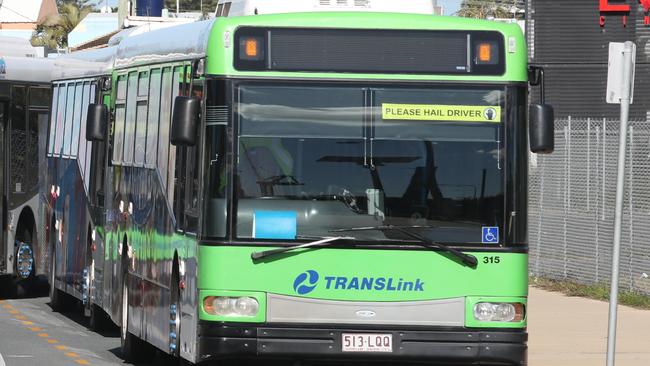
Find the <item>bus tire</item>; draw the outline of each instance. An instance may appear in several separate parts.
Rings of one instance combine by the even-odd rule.
[[[57,289],[55,284],[56,270],[56,255],[54,247],[50,254],[50,267],[49,290],[50,306],[54,311],[61,312],[65,310],[67,306],[65,296],[61,291]]]
[[[98,306],[94,304],[90,304],[90,316],[88,321],[88,325],[89,329],[95,332],[100,332],[105,331],[111,328],[112,323],[108,317],[102,309]]]
[[[18,234],[15,241],[15,273],[16,277],[13,282],[11,290],[12,297],[24,297],[28,295],[35,280],[35,262],[32,237],[30,231],[24,230],[22,234]]]
[[[121,314],[120,336],[121,346],[120,348],[123,359],[127,362],[131,362],[136,361],[137,349],[137,338],[128,331],[129,315],[128,299],[129,293],[128,272],[125,271],[122,283],[122,299]]]
[[[120,349],[122,354],[123,359],[127,362],[132,363],[150,360],[153,355],[153,348],[147,343],[129,332],[128,327],[130,317],[129,316],[128,296],[129,296],[129,280],[128,272],[125,272],[123,277],[122,292],[122,311],[120,331],[120,335],[121,345]]]

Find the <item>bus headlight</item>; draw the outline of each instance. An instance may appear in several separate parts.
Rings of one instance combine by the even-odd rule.
[[[256,316],[259,311],[259,303],[254,297],[232,297],[208,296],[203,300],[204,309],[208,314],[220,316],[244,316],[249,317]]]
[[[474,317],[476,320],[484,322],[519,322],[524,319],[525,313],[524,305],[520,303],[496,303],[482,302],[476,304],[473,309]]]

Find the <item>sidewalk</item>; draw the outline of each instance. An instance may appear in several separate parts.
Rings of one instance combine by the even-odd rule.
[[[529,366],[602,366],[606,365],[608,309],[608,303],[583,298],[571,297],[530,287],[528,324],[529,340]],[[650,366],[650,311],[640,310],[619,306],[618,313],[618,325],[616,355],[616,366]]]

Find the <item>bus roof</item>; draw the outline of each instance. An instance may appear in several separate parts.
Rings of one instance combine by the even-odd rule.
[[[33,83],[50,83],[52,79],[52,72],[55,67],[53,60],[41,58],[25,57],[0,56],[0,81],[8,80],[9,81],[17,81]]]
[[[100,51],[73,53],[63,56],[61,60],[81,59],[94,62],[95,66],[85,65],[98,72],[110,73],[111,67],[122,68],[145,64],[160,63],[184,59],[207,57],[207,72],[217,74],[243,74],[261,77],[261,73],[240,73],[233,69],[232,57],[226,60],[226,54],[235,31],[239,26],[362,29],[458,30],[477,31],[496,31],[502,33],[506,40],[515,44],[516,52],[511,52],[507,55],[509,64],[517,57],[517,71],[492,79],[526,81],[526,51],[525,40],[521,31],[517,25],[465,18],[415,14],[344,12],[327,12],[323,13],[279,14],[221,18],[173,26],[146,32],[134,32],[124,35],[116,45]],[[73,72],[63,70],[62,74],[53,78],[74,78]],[[445,79],[444,75],[436,75],[432,79]],[[88,70],[81,69],[82,75],[88,75]],[[410,78],[423,79],[421,75],[414,75]],[[266,76],[278,76],[267,72]],[[397,78],[409,78],[408,74]],[[473,80],[477,77],[467,77]]]
[[[110,74],[113,65],[117,47],[113,46],[105,48],[93,50],[75,52],[62,55],[54,60],[55,67],[52,72],[52,79],[55,80],[90,77],[95,76],[100,76]]]
[[[434,1],[430,0],[414,0],[402,1],[394,0],[320,0],[316,1],[276,0],[220,0],[215,14],[219,17],[219,6],[223,5],[230,4],[228,13],[222,16],[237,16],[288,13],[317,12],[336,12],[340,11],[351,12],[384,12],[401,13],[424,14],[434,15]]]

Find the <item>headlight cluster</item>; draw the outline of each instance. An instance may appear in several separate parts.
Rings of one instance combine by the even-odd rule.
[[[474,318],[479,321],[486,322],[519,322],[523,320],[525,316],[525,309],[523,304],[519,303],[496,303],[483,302],[475,304],[474,308]]]
[[[204,299],[203,303],[204,309],[208,314],[220,316],[236,316],[249,317],[256,316],[259,311],[259,303],[255,298],[249,297],[231,297],[209,296]]]

